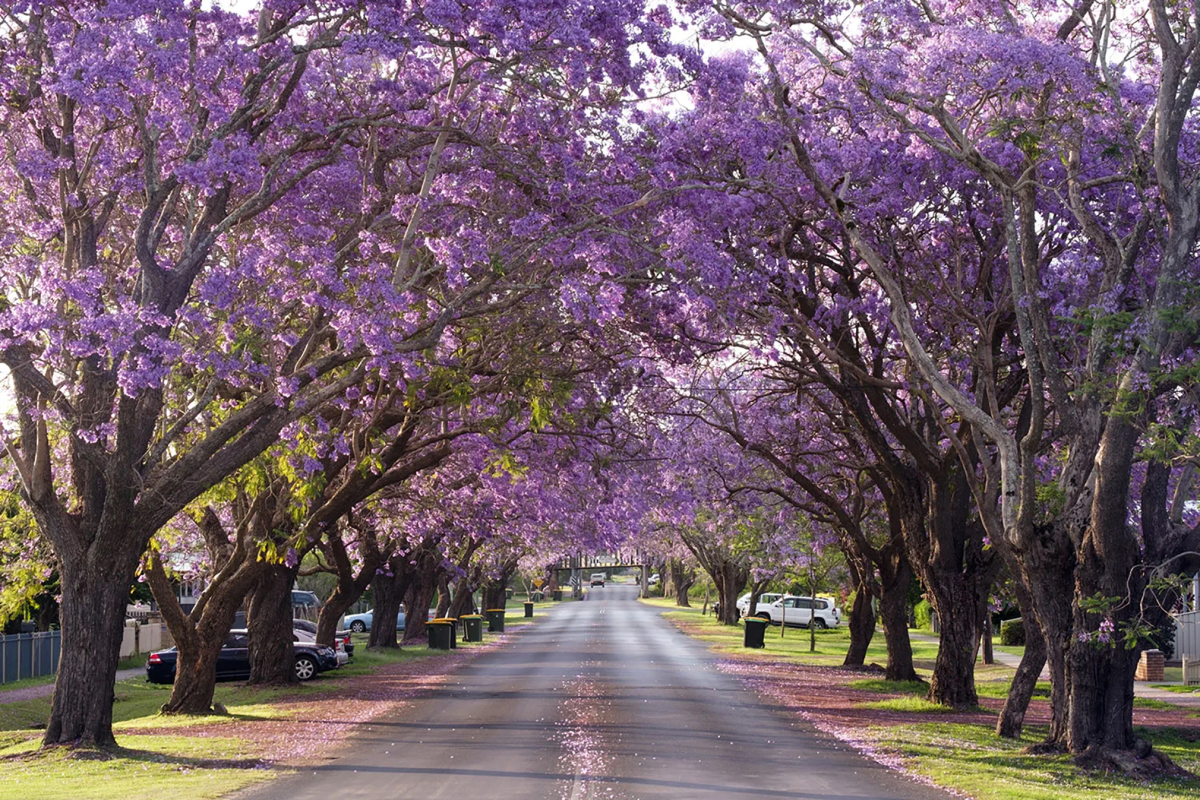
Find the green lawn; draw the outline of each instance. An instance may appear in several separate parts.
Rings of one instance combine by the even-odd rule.
[[[59,750],[44,754],[16,755],[18,751],[30,752],[36,745],[35,741],[18,748],[0,749],[0,800],[28,800],[32,798],[54,798],[58,800],[97,800],[168,796],[202,799],[213,798],[274,777],[273,771],[260,768],[248,743],[240,739],[227,737],[150,736],[122,736],[120,748],[104,757]]]
[[[909,768],[943,786],[960,791],[977,800],[1193,800],[1200,792],[1197,781],[1157,781],[1149,784],[1076,770],[1067,756],[1030,755],[1021,751],[1045,737],[1045,729],[1029,727],[1020,742],[997,738],[988,727],[940,722],[869,728],[867,732],[874,745],[901,754]],[[1154,743],[1185,769],[1200,770],[1200,751],[1196,743],[1179,734],[1157,732],[1153,737]]]
[[[781,658],[799,663],[827,666],[838,666],[843,663],[849,643],[849,630],[845,627],[815,632],[816,650],[810,652],[810,630],[802,628],[769,626],[765,638],[765,648],[757,650],[743,648],[743,625],[729,626],[720,624],[712,615],[703,615],[700,608],[677,608],[671,598],[648,598],[641,602],[666,609],[665,617],[696,628],[695,637],[710,644],[715,652],[740,655],[752,658],[777,659]],[[914,664],[919,674],[928,675],[932,673],[938,644],[914,640],[912,644]],[[865,662],[886,665],[887,655],[882,633],[876,633],[868,650]]]

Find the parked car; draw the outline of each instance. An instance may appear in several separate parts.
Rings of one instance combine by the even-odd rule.
[[[782,593],[761,593],[756,606],[757,615],[762,616],[769,616],[766,611],[766,608],[784,596]],[[738,611],[739,617],[747,616],[749,612],[750,593],[746,593],[739,598],[736,603],[736,607]]]
[[[234,630],[229,633],[217,659],[216,680],[246,680],[250,674],[248,643],[249,638],[247,630]],[[295,673],[299,680],[308,681],[321,672],[337,668],[338,664],[336,651],[332,648],[305,642],[293,642]],[[174,682],[178,655],[176,647],[151,653],[146,664],[147,680],[152,683],[169,684]]]
[[[647,582],[647,586],[656,586],[660,582],[660,578],[659,574],[655,573],[650,575]]]
[[[319,614],[322,603],[314,592],[294,589],[291,592],[292,601],[293,617],[308,620],[315,621]]]
[[[590,586],[594,587],[598,586],[602,587],[605,586],[606,575],[602,572],[590,574]]]
[[[841,623],[841,612],[830,599],[785,595],[769,605],[759,605],[758,610],[759,616],[767,616],[773,624],[784,622],[790,626],[807,627],[811,624],[818,629],[835,628]]]
[[[367,632],[371,629],[373,617],[373,608],[363,613],[345,616],[345,626],[350,630],[357,633]],[[406,621],[405,613],[402,609],[397,616],[397,631],[404,630]]]
[[[340,647],[344,648],[346,655],[352,657],[354,653],[354,646],[352,642],[349,630],[339,630],[335,632],[335,641]],[[311,639],[306,638],[305,641],[315,641],[317,630],[317,623],[308,620],[300,619],[293,619],[293,629],[296,631],[304,631],[311,635]]]
[[[334,647],[338,667],[344,666],[349,660],[349,654],[346,650],[342,639],[336,639]],[[316,633],[300,628],[293,628],[294,641],[306,643],[316,643]]]

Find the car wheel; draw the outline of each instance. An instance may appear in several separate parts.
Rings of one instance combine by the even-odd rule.
[[[295,674],[299,681],[307,681],[313,678],[317,673],[317,666],[314,660],[310,657],[306,655],[300,655],[295,658]]]
[[[350,631],[357,633],[362,633],[366,631],[366,627],[365,622],[359,620],[355,620],[350,626]]]
[[[817,630],[824,630],[828,628],[824,620],[820,618],[816,618],[813,624]]]

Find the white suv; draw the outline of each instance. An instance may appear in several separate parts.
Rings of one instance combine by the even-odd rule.
[[[759,596],[757,604],[757,615],[766,615],[767,607],[784,596],[782,593],[764,593]],[[740,617],[746,616],[749,612],[749,604],[751,595],[748,593],[743,595],[737,600],[736,605]]]
[[[818,629],[835,628],[841,623],[841,613],[830,599],[785,595],[768,605],[759,604],[758,611],[760,616],[768,616],[773,624],[783,622],[792,626],[808,627],[810,623]]]

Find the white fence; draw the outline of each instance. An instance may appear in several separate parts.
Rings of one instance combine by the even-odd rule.
[[[1193,611],[1179,614],[1175,616],[1176,632],[1174,647],[1174,658],[1181,659],[1186,656],[1200,665],[1200,611]]]
[[[166,625],[160,622],[146,623],[128,620],[125,627],[120,653],[120,658],[127,658],[135,654],[146,653],[171,647],[174,643]]]
[[[1182,683],[1185,685],[1200,685],[1200,658],[1195,658],[1185,655],[1182,660]]]

